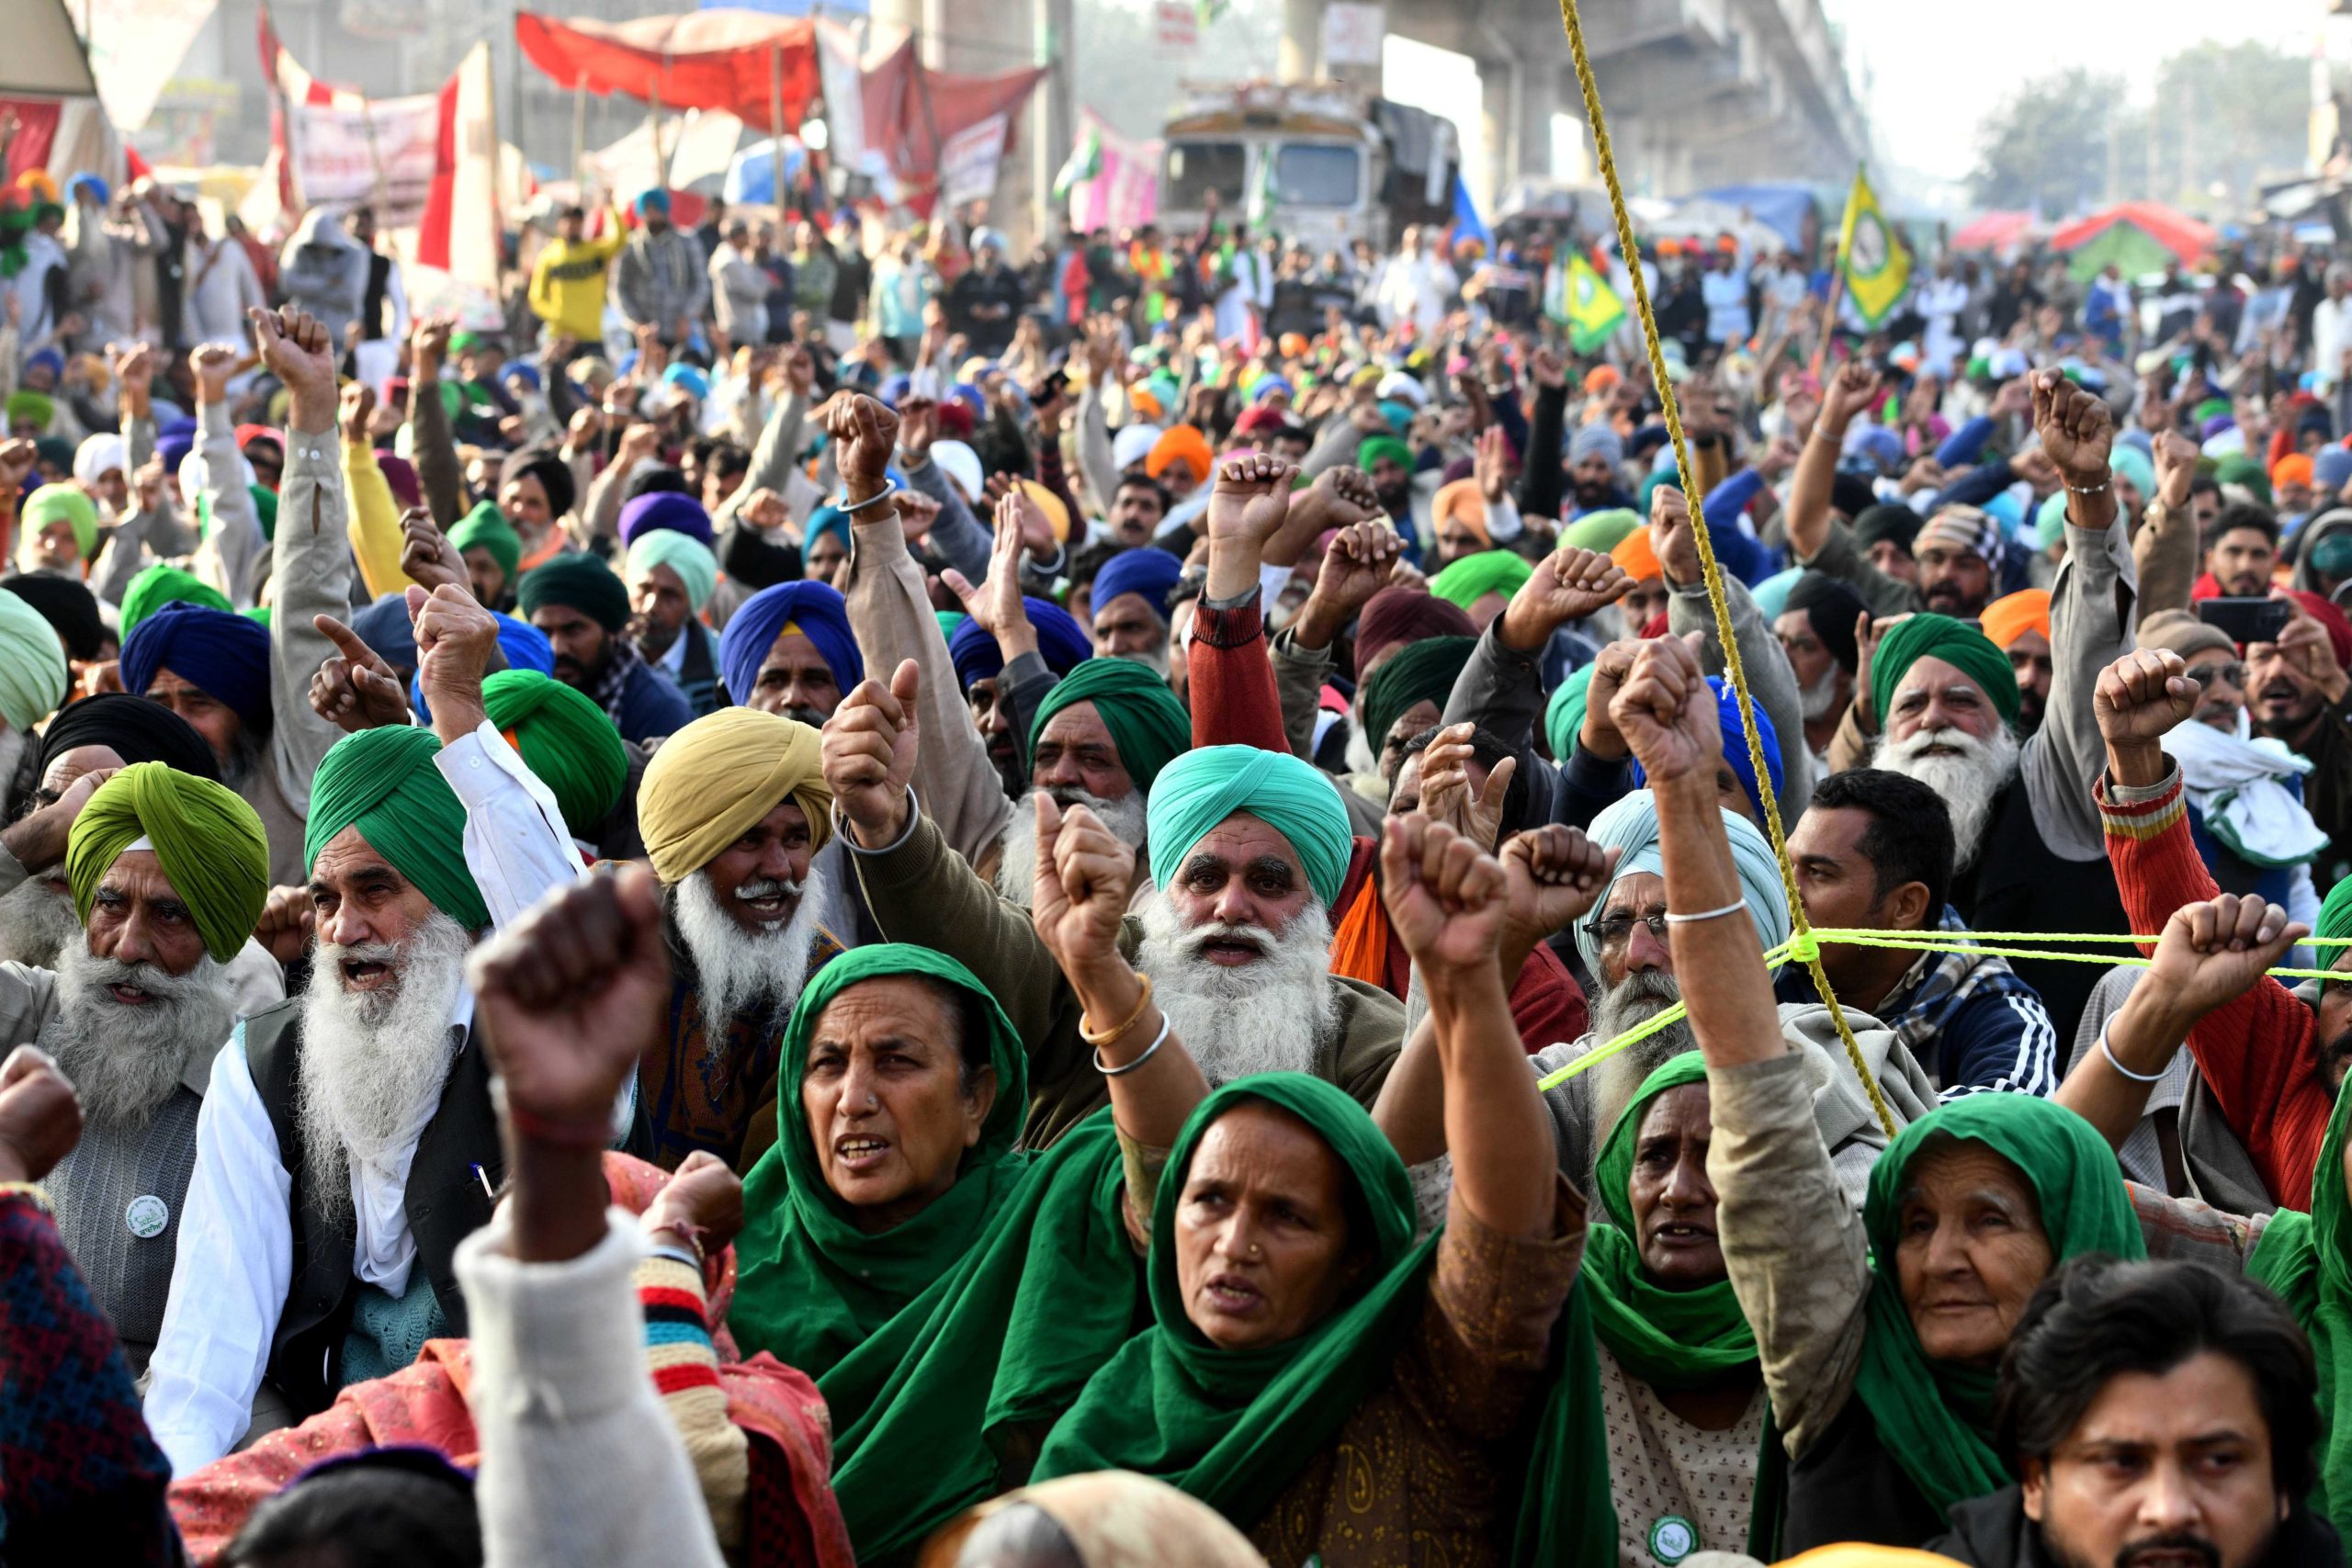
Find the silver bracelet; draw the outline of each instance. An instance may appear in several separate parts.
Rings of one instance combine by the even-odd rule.
[[[899,488],[896,482],[887,480],[882,490],[864,501],[853,503],[843,501],[835,502],[836,509],[846,514],[854,514],[889,498],[896,493]]]
[[[2068,484],[2064,487],[2070,493],[2079,495],[2092,495],[2108,491],[2111,487],[2111,479],[2092,487],[2075,487]]]
[[[1702,912],[1687,913],[1668,912],[1664,918],[1670,924],[1683,924],[1703,922],[1746,910],[1747,907],[1743,899],[1719,908]]]
[[[2163,1071],[2152,1074],[2138,1073],[2123,1066],[2112,1051],[2108,1042],[2106,1026],[2102,1028],[2098,1038],[2098,1048],[2114,1072],[2134,1082],[2152,1085],[2161,1081],[2165,1075]]]
[[[1144,1066],[1168,1040],[1170,1032],[1170,1022],[1164,1010],[1161,1027],[1149,1046],[1132,1062],[1117,1067],[1107,1066],[1103,1064],[1101,1046],[1093,1049],[1093,1062],[1099,1072],[1107,1077],[1120,1076],[1135,1071]]]

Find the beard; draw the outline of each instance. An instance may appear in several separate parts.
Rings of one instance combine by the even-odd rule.
[[[1168,641],[1162,640],[1150,648],[1121,653],[1113,656],[1141,664],[1164,680],[1170,676],[1171,657]]]
[[[1841,669],[1833,662],[1815,683],[1800,692],[1802,717],[1808,723],[1826,722],[1838,712],[1840,704],[1838,686]]]
[[[689,875],[673,889],[672,917],[695,966],[696,992],[708,1049],[714,1054],[724,1048],[729,1021],[760,1002],[780,1015],[789,1013],[804,986],[822,896],[822,876],[813,870],[800,884],[757,879],[734,888],[737,898],[797,897],[798,902],[791,918],[784,923],[750,931],[721,905],[707,867]]]
[[[1951,814],[1955,848],[1954,870],[1964,870],[1974,864],[1988,828],[1996,797],[2017,774],[2021,746],[2007,726],[2000,726],[1990,741],[1981,740],[1959,728],[1919,729],[1899,743],[1883,735],[1873,764],[1928,784],[1944,800]]]
[[[29,732],[0,723],[0,807],[9,804],[17,772],[31,741]]]
[[[37,968],[56,968],[62,951],[84,932],[69,894],[54,891],[40,876],[30,876],[6,896],[0,896],[0,959]]]
[[[168,1098],[198,1054],[214,1052],[227,1038],[235,1016],[233,999],[219,963],[207,952],[187,975],[175,976],[153,963],[127,963],[92,955],[85,941],[70,941],[56,953],[60,1010],[42,1030],[36,1043],[51,1055],[74,1087],[86,1116],[94,1124],[142,1127]],[[116,985],[136,987],[151,998],[143,1004],[124,1004],[108,988]]]
[[[230,747],[229,755],[220,760],[221,783],[233,791],[239,791],[261,766],[266,739],[250,727],[241,724]]]
[[[1329,969],[1331,935],[1328,913],[1312,900],[1282,933],[1215,922],[1186,928],[1167,889],[1159,889],[1140,910],[1145,932],[1135,966],[1154,980],[1154,996],[1170,1026],[1214,1087],[1252,1074],[1279,1071],[1308,1072],[1337,1023],[1337,1002]],[[1202,954],[1203,944],[1217,939],[1255,941],[1265,956],[1238,967],[1216,964]]]
[[[1595,1067],[1596,1134],[1606,1134],[1651,1073],[1674,1057],[1697,1047],[1687,1016],[1625,1047]],[[1664,971],[1628,972],[1613,987],[1603,987],[1591,1011],[1592,1037],[1601,1043],[1642,1024],[1682,998],[1678,980]]]
[[[1017,802],[1004,834],[995,880],[1000,896],[1025,909],[1032,907],[1038,851],[1034,801],[1039,794],[1049,795],[1063,810],[1084,804],[1121,842],[1132,850],[1141,849],[1146,830],[1146,801],[1140,789],[1113,801],[1075,786],[1046,788],[1040,785]]]
[[[331,1218],[348,1219],[351,1209],[351,1161],[383,1156],[413,1130],[436,1101],[454,1052],[449,1019],[460,988],[470,940],[463,926],[436,909],[403,942],[316,946],[302,1012],[303,1040],[298,1110],[305,1149],[305,1178],[319,1207]],[[383,963],[393,970],[388,986],[354,992],[342,984],[345,962]]]

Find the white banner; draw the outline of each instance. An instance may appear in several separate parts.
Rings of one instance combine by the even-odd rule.
[[[941,200],[950,209],[990,197],[995,189],[1009,128],[1008,116],[999,112],[949,137],[942,146],[939,163]]]
[[[1385,32],[1385,7],[1377,4],[1352,3],[1349,0],[1336,0],[1326,8],[1324,27],[1324,66],[1376,66],[1382,63]]]
[[[1162,54],[1190,53],[1198,45],[1198,9],[1192,0],[1158,0],[1154,12],[1158,48]]]
[[[820,17],[816,29],[820,76],[829,156],[846,169],[861,165],[865,149],[863,78],[855,38],[842,25]]]
[[[374,100],[349,107],[292,103],[288,106],[289,158],[298,197],[305,207],[372,204],[381,228],[409,227],[419,221],[435,167],[439,103],[437,93]]]
[[[216,8],[217,0],[77,0],[71,9],[77,21],[87,19],[87,52],[102,104],[114,129],[126,135],[144,128],[166,84],[174,77],[196,36]]]

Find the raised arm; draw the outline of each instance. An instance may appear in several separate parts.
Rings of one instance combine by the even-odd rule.
[[[1309,595],[1293,625],[1273,637],[1271,647],[1285,729],[1294,753],[1312,761],[1314,732],[1320,690],[1333,667],[1330,649],[1372,597],[1388,584],[1402,550],[1402,540],[1384,519],[1352,523],[1343,527],[1327,548]]]
[[[440,396],[440,373],[454,324],[447,317],[435,317],[418,321],[410,335],[412,363],[408,415],[419,482],[436,522],[445,529],[455,526],[465,513],[463,476],[448,412]]]
[[[197,548],[198,574],[211,576],[235,607],[251,606],[260,585],[259,561],[267,543],[260,530],[253,499],[239,478],[243,470],[227,402],[226,384],[240,360],[237,349],[225,344],[208,344],[191,353],[190,367],[198,387],[199,448],[205,459],[205,497],[210,526]],[[192,510],[197,498],[187,497]]]
[[[352,545],[364,589],[371,600],[404,588],[411,581],[400,564],[405,542],[399,506],[377,458],[368,427],[375,402],[374,392],[363,382],[354,380],[342,388],[339,404],[344,481],[350,501]]]
[[[1604,553],[1563,547],[1542,561],[1484,634],[1444,707],[1442,723],[1475,722],[1512,746],[1526,747],[1541,719],[1545,698],[1541,684],[1541,660],[1554,634],[1564,626],[1618,601],[1634,585],[1631,577]]]
[[[1249,454],[1219,465],[1207,511],[1209,547],[1207,580],[1188,654],[1194,746],[1241,743],[1277,752],[1289,750],[1277,686],[1267,653],[1261,608],[1260,570],[1266,544],[1284,524],[1295,466],[1267,454]]]
[[[813,388],[814,366],[804,344],[786,350],[782,363],[787,389],[760,434],[742,483],[723,502],[712,518],[716,528],[733,523],[752,496],[763,488],[780,492],[800,446]]]
[[[2200,455],[2198,445],[2175,431],[2165,430],[2154,435],[2154,459],[2157,479],[2157,494],[2150,499],[2141,528],[2130,542],[2138,577],[2138,618],[2142,620],[2163,610],[2188,611],[2190,607],[2199,558],[2198,528],[2189,505],[2189,491]]]
[[[1826,542],[1831,525],[1830,498],[1845,434],[1852,419],[1877,401],[1883,392],[1877,374],[1857,360],[1841,367],[1824,391],[1821,411],[1792,475],[1786,514],[1791,554],[1798,563],[1810,563]]]

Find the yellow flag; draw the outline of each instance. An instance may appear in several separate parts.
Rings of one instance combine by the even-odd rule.
[[[1907,249],[1886,222],[1865,175],[1858,169],[1845,210],[1838,248],[1838,263],[1848,292],[1867,325],[1875,328],[1893,311],[1907,291],[1911,261]]]
[[[1557,316],[1569,326],[1572,352],[1586,355],[1603,344],[1626,317],[1623,303],[1581,253],[1570,251]]]

